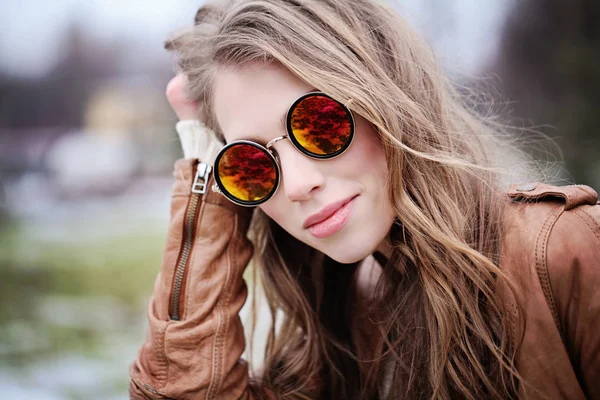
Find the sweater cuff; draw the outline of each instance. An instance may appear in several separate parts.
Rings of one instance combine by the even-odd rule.
[[[218,153],[224,145],[216,136],[215,132],[198,120],[183,120],[176,123],[175,127],[181,142],[184,158],[189,159],[195,158],[212,165]]]

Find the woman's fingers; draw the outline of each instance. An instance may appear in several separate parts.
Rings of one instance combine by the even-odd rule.
[[[188,85],[187,77],[183,74],[179,74],[172,78],[169,82],[166,89],[166,95],[170,105],[179,119],[182,120],[199,119],[198,110],[198,103],[190,98],[187,85]]]

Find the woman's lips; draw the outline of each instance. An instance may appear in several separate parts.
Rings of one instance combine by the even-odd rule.
[[[339,231],[344,227],[352,213],[355,197],[341,207],[334,213],[326,219],[307,228],[314,237],[321,238],[325,238]]]

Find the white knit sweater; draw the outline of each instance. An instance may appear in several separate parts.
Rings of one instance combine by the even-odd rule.
[[[177,122],[175,127],[180,139],[184,157],[188,159],[197,158],[203,162],[212,165],[219,151],[224,145],[216,136],[213,130],[212,130],[198,120],[184,120]]]

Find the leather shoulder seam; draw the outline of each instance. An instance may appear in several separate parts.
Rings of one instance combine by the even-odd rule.
[[[551,232],[556,222],[565,211],[564,206],[561,206],[552,211],[546,219],[536,240],[535,250],[536,270],[540,284],[555,323],[562,335],[562,332],[560,324],[549,277],[547,261],[547,246]]]
[[[582,220],[594,235],[596,239],[596,243],[600,246],[600,223],[593,218],[590,214],[583,209],[579,207],[571,210],[567,210],[563,207],[559,207],[556,211],[552,213],[546,220],[536,242],[536,268],[541,285],[546,299],[558,329],[563,337],[562,325],[558,316],[555,304],[554,295],[549,277],[548,262],[546,257],[547,253],[547,244],[551,236],[553,227],[560,218],[572,211],[576,216]],[[541,235],[544,235],[544,230],[546,230],[546,239],[540,242]],[[540,246],[543,249],[538,253]],[[556,214],[555,219],[550,218]],[[597,229],[595,232],[593,224]]]

